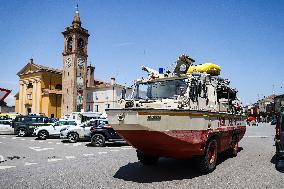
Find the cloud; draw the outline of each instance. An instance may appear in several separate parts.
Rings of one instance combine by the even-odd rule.
[[[135,43],[129,42],[124,42],[122,43],[114,44],[115,47],[119,47],[130,46],[134,44]]]

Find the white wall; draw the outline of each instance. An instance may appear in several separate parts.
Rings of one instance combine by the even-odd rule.
[[[119,87],[115,86],[113,87],[102,88],[95,90],[97,91],[93,92],[93,100],[94,102],[93,107],[93,111],[104,112],[106,108],[117,108],[119,107],[117,102],[122,96],[122,87]],[[132,89],[126,89],[126,100],[128,97],[129,99],[132,92]]]

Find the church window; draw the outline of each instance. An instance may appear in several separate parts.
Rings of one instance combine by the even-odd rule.
[[[27,85],[27,88],[33,88],[33,86],[31,82]]]
[[[27,98],[28,100],[32,100],[32,95],[31,94],[27,94]]]
[[[69,77],[69,72],[67,74]]]
[[[55,87],[55,89],[62,90],[62,85],[61,84],[57,84]]]
[[[78,41],[78,47],[80,48],[84,48],[84,40],[81,38],[79,38]]]
[[[68,88],[67,90],[67,94],[69,94]]]
[[[67,41],[67,46],[68,50],[72,50],[72,37],[69,37]]]

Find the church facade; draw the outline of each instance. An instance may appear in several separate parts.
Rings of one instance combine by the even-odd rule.
[[[33,59],[29,59],[31,60],[16,74],[19,76],[19,92],[15,96],[15,111],[23,115],[33,113],[42,114],[46,115],[50,117],[61,117],[61,112],[62,90],[62,70],[60,70],[40,65],[34,63]]]

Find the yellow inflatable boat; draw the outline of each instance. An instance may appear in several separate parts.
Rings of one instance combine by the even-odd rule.
[[[213,76],[217,76],[220,75],[221,67],[216,64],[210,63],[205,63],[203,64],[194,66],[190,66],[187,72],[187,74],[190,74],[194,72],[205,72]]]

